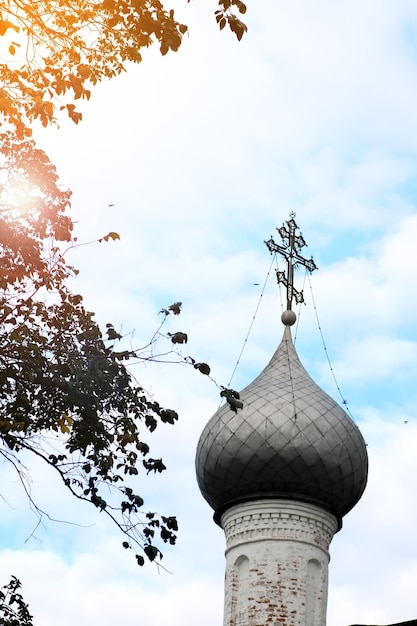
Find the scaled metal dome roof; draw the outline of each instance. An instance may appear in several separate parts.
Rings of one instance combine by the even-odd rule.
[[[219,524],[222,513],[235,504],[254,499],[271,498],[283,498],[311,502],[332,512],[339,521],[360,499],[367,481],[368,462],[365,444],[359,429],[345,411],[313,381],[302,365],[294,348],[289,326],[294,320],[284,314],[283,322],[287,324],[282,341],[270,362],[260,375],[239,394],[244,406],[234,414],[227,403],[219,409],[204,428],[198,444],[196,459],[197,480],[202,494],[215,512],[214,517]]]

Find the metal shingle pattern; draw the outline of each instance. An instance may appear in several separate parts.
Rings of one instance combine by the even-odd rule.
[[[240,393],[244,406],[235,415],[226,404],[217,411],[203,430],[197,449],[196,466],[197,478],[202,494],[214,510],[217,519],[230,505],[259,497],[282,497],[314,502],[332,511],[339,520],[354,506],[361,496],[366,485],[368,464],[365,444],[359,429],[343,409],[314,382],[301,364],[292,342],[290,328],[286,327],[282,342],[268,365],[258,377]]]

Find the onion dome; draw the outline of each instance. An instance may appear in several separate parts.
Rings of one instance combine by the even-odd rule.
[[[341,407],[315,383],[301,364],[292,341],[290,327],[295,321],[295,312],[288,310],[282,316],[285,329],[282,341],[269,363],[259,376],[239,394],[244,407],[234,413],[228,404],[223,405],[212,417],[202,432],[197,448],[196,463],[197,480],[202,494],[214,511],[214,519],[218,524],[222,515],[230,506],[257,499],[289,499],[312,503],[333,513],[341,526],[342,518],[359,500],[366,486],[368,466],[366,446],[358,427]]]

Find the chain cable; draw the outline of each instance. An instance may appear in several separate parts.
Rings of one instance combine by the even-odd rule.
[[[241,358],[245,349],[257,315],[264,293],[271,271],[276,255],[274,255],[269,268],[264,282],[262,288],[261,293],[252,318],[245,338],[240,352],[231,375],[229,382],[227,386],[229,389],[237,369],[240,363]]]
[[[308,276],[309,285],[313,306],[320,335],[322,342],[323,348],[326,356],[330,371],[338,392],[341,398],[343,406],[344,406],[346,411],[352,420],[355,421],[348,405],[348,402],[343,395],[335,374],[330,358],[327,348],[323,333],[318,314],[317,308],[314,297],[310,276]]]

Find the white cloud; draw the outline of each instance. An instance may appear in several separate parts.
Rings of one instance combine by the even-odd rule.
[[[218,594],[218,583],[203,573],[198,581],[185,581],[172,574],[162,571],[158,576],[155,570],[150,574],[128,567],[123,571],[118,567],[116,552],[109,558],[108,553],[86,553],[69,563],[52,552],[4,552],[0,554],[0,570],[6,581],[10,568],[23,570],[23,592],[38,623],[44,626],[52,626],[58,620],[64,626],[85,622],[110,626],[117,622],[122,622],[128,626],[144,623],[154,626],[164,621],[176,626],[193,626],[197,623],[207,626],[221,620],[221,610],[213,600]],[[143,584],[143,576],[148,577],[148,584]]]
[[[346,383],[354,383],[364,385],[377,381],[382,385],[384,380],[392,378],[397,375],[408,376],[417,369],[417,346],[415,342],[370,335],[363,340],[359,341],[354,340],[346,344],[341,359],[333,363],[334,370],[338,372],[338,377]]]
[[[117,537],[109,537],[101,526],[90,534],[82,552],[64,557],[48,549],[4,550],[0,553],[0,575],[5,582],[11,572],[20,575],[24,584],[24,592],[39,623],[46,626],[55,623],[58,615],[63,626],[80,620],[109,625],[117,618],[132,626],[139,620],[152,626],[168,620],[172,626],[221,623],[223,596],[224,539],[211,520],[208,508],[199,501],[195,508],[187,496],[187,484],[192,478],[189,472],[177,477],[177,489],[185,500],[183,513],[188,516],[179,547],[168,555],[165,565],[172,573],[159,572],[151,566],[143,570],[135,566],[128,553],[121,551]],[[415,552],[414,521],[417,513],[414,492],[416,425],[399,423],[385,426],[386,417],[371,413],[363,429],[369,444],[370,462],[370,482],[361,503],[347,517],[343,528],[331,544],[331,578],[329,598],[329,624],[344,626],[351,623],[385,623],[413,618],[415,613],[414,587],[417,582],[417,572],[414,557]],[[176,483],[171,474],[171,485]]]
[[[196,1],[177,9],[192,28],[180,53],[161,58],[151,51],[140,68],[96,90],[77,129],[64,122],[61,130],[39,135],[57,165],[64,184],[74,189],[74,211],[80,241],[89,241],[115,229],[122,241],[80,248],[66,256],[82,269],[77,287],[101,321],[122,324],[124,332],[136,328],[134,342],[143,343],[158,325],[157,311],[175,300],[184,300],[184,314],[169,320],[169,330],[187,330],[190,339],[184,353],[209,362],[217,381],[225,385],[238,357],[257,305],[270,260],[263,243],[293,210],[320,270],[311,277],[320,321],[338,380],[347,387],[368,443],[371,462],[369,486],[361,503],[347,518],[332,547],[329,624],[384,623],[417,617],[413,588],[417,585],[413,528],[415,456],[416,283],[415,266],[417,228],[415,170],[417,107],[416,55],[406,29],[417,28],[417,9],[413,0],[387,0],[382,8],[376,1],[339,4],[326,0],[285,3],[263,0],[248,6],[249,33],[239,45],[229,33],[218,34],[211,7]],[[39,533],[41,544],[34,540],[24,543],[32,526],[22,494],[18,494],[10,474],[2,468],[2,487],[15,509],[2,507],[3,538],[13,534],[13,550],[0,552],[2,580],[11,572],[23,577],[24,589],[40,625],[81,622],[185,626],[221,624],[223,597],[223,539],[197,489],[194,477],[194,450],[202,426],[218,406],[217,390],[199,373],[144,364],[133,371],[158,400],[180,411],[180,423],[148,438],[168,463],[167,475],[143,481],[143,491],[152,507],[178,512],[182,529],[178,546],[166,556],[165,564],[173,575],[137,570],[104,520],[75,507],[41,468],[34,467],[34,489],[46,507],[94,527],[73,529],[49,523]],[[242,388],[268,361],[281,337],[279,293],[271,276],[233,384]],[[308,369],[321,384],[327,384],[322,348],[307,283],[308,306],[302,309],[297,347]]]
[[[417,426],[415,421],[404,424],[403,419],[394,420],[395,416],[377,415],[370,413],[369,418],[362,426],[367,441],[370,460],[369,483],[360,504],[346,519],[345,526],[336,537],[331,547],[332,559],[331,565],[332,583],[329,601],[329,623],[339,626],[356,623],[389,623],[414,619],[416,611],[415,596],[411,591],[417,583],[417,574],[415,555],[417,547],[414,529],[414,522],[417,512],[416,503],[413,497],[416,466],[415,457],[415,448],[417,440]]]

